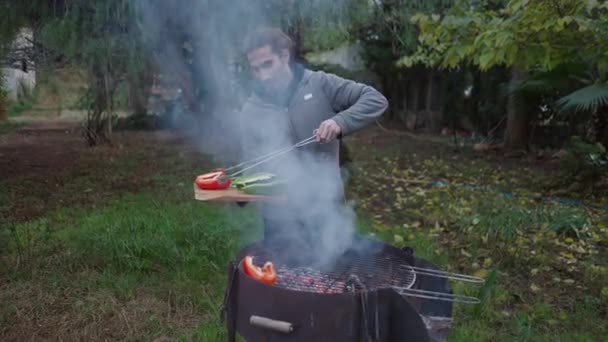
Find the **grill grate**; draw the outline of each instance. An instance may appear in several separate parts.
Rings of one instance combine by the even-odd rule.
[[[282,267],[277,270],[277,282],[274,284],[279,287],[297,291],[311,292],[329,294],[343,293],[345,285],[344,281],[341,281],[311,268],[304,267],[292,268]]]
[[[479,284],[486,282],[482,278],[442,271],[436,269],[415,266],[415,260],[411,251],[399,249],[388,244],[371,239],[359,238],[353,240],[352,247],[344,251],[330,266],[327,260],[313,250],[294,246],[263,243],[255,243],[244,248],[239,253],[240,261],[246,256],[252,256],[255,264],[261,268],[265,262],[271,261],[274,265],[277,273],[277,281],[273,286],[293,291],[323,294],[338,294],[359,291],[365,292],[391,288],[403,296],[434,300],[471,304],[480,303],[478,298],[452,294],[450,292],[425,290],[424,287],[435,278],[448,279]]]
[[[395,287],[410,289],[416,281],[416,273],[402,258],[389,254],[372,257],[353,256],[342,259],[328,271],[305,266],[281,264],[280,259],[272,258],[273,254],[258,250],[253,254],[255,263],[260,265],[267,261],[272,261],[275,265],[277,272],[277,281],[274,285],[282,288],[299,291],[329,294],[343,293],[347,291],[346,287],[350,276],[355,275],[366,290],[374,290]]]

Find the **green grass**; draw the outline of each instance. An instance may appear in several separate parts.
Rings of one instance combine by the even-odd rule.
[[[22,99],[12,103],[8,108],[7,111],[7,117],[11,118],[20,116],[23,112],[27,111],[32,109],[34,104],[33,100],[29,98],[25,98],[27,99]]]
[[[240,209],[227,212],[225,208],[177,198],[160,199],[153,193],[126,194],[98,210],[64,209],[45,218],[4,228],[0,233],[1,244],[9,247],[1,254],[10,256],[3,273],[14,284],[33,284],[38,287],[53,289],[46,296],[60,295],[61,289],[83,290],[91,295],[107,293],[121,303],[137,300],[142,292],[161,302],[182,306],[192,306],[193,316],[201,317],[196,332],[207,341],[223,340],[223,327],[217,319],[226,276],[225,271],[227,263],[241,244],[252,239],[258,231],[258,224],[250,209]],[[141,333],[144,338],[180,333],[164,315],[162,310],[147,317],[155,328]],[[78,298],[70,298],[75,316],[88,317],[94,309],[94,303],[79,303]],[[6,307],[0,315],[2,326],[10,326],[12,309]],[[38,319],[48,314],[42,307]]]
[[[16,130],[23,125],[21,124],[23,123],[18,123],[7,121],[0,121],[0,135],[2,135],[10,133]]]
[[[483,234],[487,234],[493,237],[499,237],[511,241],[516,237],[518,231],[534,231],[541,228],[553,231],[557,234],[570,236],[581,239],[591,223],[588,214],[581,208],[556,205],[541,205],[528,201],[519,201],[515,198],[479,195],[475,197],[475,210],[469,215],[461,217],[459,224],[466,227],[475,226],[475,230]]]
[[[98,319],[99,311],[113,310],[108,300],[114,300],[121,305],[142,299],[142,293],[170,306],[190,307],[200,322],[185,329],[168,319],[162,310],[152,310],[140,324],[145,331],[131,337],[153,339],[162,336],[180,336],[186,340],[215,341],[225,340],[225,329],[218,319],[225,281],[225,266],[241,245],[256,238],[259,233],[259,224],[252,209],[229,208],[192,201],[185,192],[167,193],[167,198],[158,198],[157,194],[146,192],[125,194],[98,209],[64,208],[38,220],[11,225],[1,231],[0,242],[8,248],[1,253],[8,257],[4,275],[10,280],[15,293],[21,288],[22,294],[17,296],[17,303],[27,299],[43,302],[60,298],[66,290],[87,295],[70,297],[68,307],[77,320]],[[421,232],[375,224],[364,218],[358,227],[362,233],[372,233],[380,238],[391,240],[398,230],[407,239],[398,246],[413,245],[418,256],[442,264],[446,264],[445,256],[437,253],[435,244]],[[9,326],[19,308],[18,304],[0,311],[1,326]],[[40,319],[51,314],[52,307],[40,306],[34,310],[34,318]],[[30,286],[46,289],[44,294],[34,295],[26,290]]]
[[[224,341],[227,334],[218,318],[226,277],[226,264],[241,245],[258,237],[260,229],[254,209],[208,204],[192,200],[190,180],[194,170],[205,169],[188,157],[182,158],[160,146],[148,149],[139,147],[136,154],[129,153],[95,164],[98,156],[87,156],[87,173],[69,177],[62,195],[53,199],[81,198],[84,189],[93,189],[88,193],[111,192],[86,205],[74,204],[46,213],[43,217],[25,222],[4,222],[0,229],[0,279],[6,280],[0,295],[0,318],[0,336],[28,332],[33,339],[44,339],[45,332],[62,339],[152,340],[164,337],[181,340]],[[584,235],[582,239],[565,242],[575,231],[584,232],[588,221],[593,221],[592,232],[601,234],[596,220],[583,209],[558,205],[545,205],[525,198],[486,194],[455,187],[432,188],[399,184],[403,189],[396,198],[395,184],[388,184],[385,201],[358,207],[358,232],[375,236],[399,247],[412,246],[417,256],[428,260],[448,270],[484,275],[488,282],[482,287],[454,284],[455,293],[480,297],[482,303],[476,306],[456,305],[454,326],[449,341],[595,341],[608,340],[605,310],[608,298],[602,300],[599,289],[605,286],[608,273],[603,268],[585,268],[588,263],[602,261],[580,255],[575,266],[585,270],[584,280],[571,276],[587,287],[583,292],[550,283],[555,269],[544,271],[543,266],[563,266],[553,258],[563,251],[574,254],[573,247],[591,249],[592,238]],[[438,168],[432,162],[412,165],[433,170],[432,177],[450,174],[450,166],[442,162]],[[111,188],[115,182],[128,185],[130,177],[143,181],[139,191]],[[148,159],[160,164],[149,174],[137,174]],[[371,195],[355,194],[360,205],[365,200],[376,201],[377,183]],[[459,180],[478,179],[480,171],[468,174],[458,171]],[[357,188],[365,175],[355,173],[351,183]],[[531,283],[546,287],[539,293],[530,293]],[[35,180],[17,179],[23,185],[37,187]],[[529,273],[532,268],[538,268],[543,278],[533,278]],[[1,191],[1,203],[10,202],[10,196]],[[413,169],[408,177],[425,175]],[[7,190],[10,183],[2,182],[1,190]],[[372,163],[367,169],[381,169]]]

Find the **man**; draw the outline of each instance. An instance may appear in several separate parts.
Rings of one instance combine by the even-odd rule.
[[[280,29],[263,28],[250,33],[245,40],[245,51],[254,79],[253,92],[241,109],[241,140],[245,159],[284,147],[314,136],[316,143],[296,152],[300,154],[283,157],[267,168],[284,175],[300,177],[292,185],[295,200],[289,204],[265,205],[263,212],[266,239],[280,233],[287,226],[293,226],[298,219],[293,216],[300,215],[300,221],[309,219],[311,215],[323,216],[321,212],[328,207],[328,203],[343,200],[343,184],[340,178],[339,161],[339,139],[372,124],[388,107],[387,99],[374,88],[324,72],[309,70],[292,60],[292,41]]]

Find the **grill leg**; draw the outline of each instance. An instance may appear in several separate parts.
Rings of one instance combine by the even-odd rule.
[[[238,273],[237,275],[238,267],[235,262],[229,262],[228,269],[228,280],[221,312],[226,321],[226,325],[228,334],[228,342],[236,342],[236,327],[237,309],[236,304]]]

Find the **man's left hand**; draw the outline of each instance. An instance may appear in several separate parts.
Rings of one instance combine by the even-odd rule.
[[[332,119],[329,119],[322,122],[317,130],[314,132],[317,142],[330,142],[337,138],[341,132],[340,126]]]

